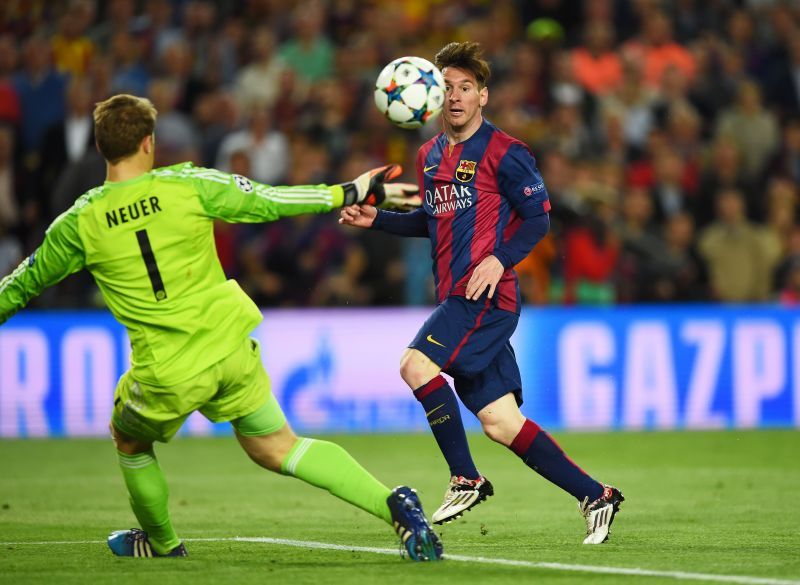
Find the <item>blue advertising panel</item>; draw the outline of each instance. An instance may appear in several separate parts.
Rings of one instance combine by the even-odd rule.
[[[0,328],[0,437],[29,436],[87,436],[108,435],[108,424],[116,381],[128,365],[129,347],[125,330],[107,312],[46,312],[27,311],[19,314]]]
[[[523,377],[526,415],[549,429],[647,429],[800,427],[800,314],[779,308],[693,306],[591,309],[526,307],[513,340]],[[427,429],[423,412],[399,376],[399,358],[430,309],[266,310],[264,323],[252,334],[262,343],[262,355],[275,392],[293,426],[303,432],[383,432]],[[125,330],[105,312],[44,312],[24,311],[0,328],[0,437],[67,436],[106,436],[116,381],[129,365],[129,346]],[[191,416],[182,432],[195,435],[229,433],[229,425],[213,425],[198,414]],[[477,429],[475,417],[465,412],[464,419],[470,429]]]
[[[524,350],[524,358],[520,360],[530,416],[548,426],[572,429],[625,429],[736,428],[800,426],[800,313],[777,307],[750,307],[728,308],[702,306],[654,307],[614,308],[599,310],[564,308],[542,310],[528,309],[517,333],[518,343]]]

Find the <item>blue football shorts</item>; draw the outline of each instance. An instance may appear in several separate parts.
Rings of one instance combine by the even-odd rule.
[[[457,394],[466,407],[475,414],[492,402],[510,392],[514,393],[518,405],[522,405],[521,376],[514,352],[509,340],[517,325],[519,316],[515,313],[499,309],[485,295],[475,302],[459,296],[451,296],[438,306],[425,322],[409,346],[423,353],[453,378]]]

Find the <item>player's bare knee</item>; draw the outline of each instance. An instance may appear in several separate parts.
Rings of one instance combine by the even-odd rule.
[[[503,416],[498,413],[489,413],[491,414],[482,413],[479,419],[482,425],[483,430],[487,437],[494,441],[503,445],[508,446],[512,443],[519,431],[520,426],[515,419],[509,417]]]
[[[282,466],[298,439],[292,432],[291,437],[285,436],[280,438],[280,440],[274,441],[269,451],[265,453],[265,461],[263,465],[266,469],[280,474],[282,470]]]
[[[257,437],[249,438],[246,444],[242,443],[245,451],[250,459],[259,466],[271,471],[279,472],[282,460],[276,452],[269,446],[253,439],[258,439]]]
[[[122,451],[120,447],[120,444],[115,434],[112,431],[111,438],[114,444],[115,450],[119,452],[123,452]]]
[[[237,433],[237,438],[245,451],[253,462],[266,469],[277,473],[281,473],[281,465],[298,439],[287,423],[279,430],[268,435],[252,436],[244,436]]]
[[[149,451],[152,447],[152,442],[140,440],[129,436],[116,429],[112,423],[109,427],[112,439],[117,450],[122,453],[128,455],[133,455]]]
[[[523,426],[526,419],[520,411],[513,393],[508,393],[480,409],[477,415],[486,435],[494,441],[509,447]]]
[[[504,440],[506,436],[505,430],[502,424],[497,422],[484,422],[482,425],[483,430],[487,437],[498,443],[505,444]]]
[[[254,461],[261,466],[270,471],[278,473],[281,471],[281,466],[283,458],[274,452],[265,452],[267,453],[262,453],[258,459]]]
[[[411,389],[416,389],[422,386],[434,378],[439,374],[440,370],[437,365],[426,356],[417,350],[411,349],[407,349],[402,356],[400,366],[400,374],[402,378]]]
[[[411,360],[405,358],[401,361],[400,368],[400,372],[401,378],[405,381],[407,385],[413,389],[415,389],[420,386],[415,383],[419,377],[418,372]]]

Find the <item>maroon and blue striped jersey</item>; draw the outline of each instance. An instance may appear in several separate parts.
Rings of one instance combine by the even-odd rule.
[[[465,296],[466,286],[473,271],[482,260],[500,250],[514,235],[524,219],[545,214],[551,209],[548,194],[534,157],[527,145],[501,131],[485,119],[478,131],[465,141],[451,147],[445,134],[440,133],[420,148],[416,162],[418,182],[424,197],[423,208],[427,218],[427,231],[432,243],[432,256],[437,302],[441,303],[450,295]],[[512,265],[508,265],[501,259],[507,268],[496,288],[495,301],[499,308],[519,313],[521,303],[518,281]]]

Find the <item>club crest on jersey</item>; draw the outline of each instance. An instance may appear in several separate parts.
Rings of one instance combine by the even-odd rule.
[[[462,182],[468,182],[474,177],[476,169],[477,163],[478,162],[466,160],[460,160],[458,166],[456,170],[455,175],[458,180]]]
[[[247,178],[243,176],[237,174],[233,175],[234,181],[236,185],[241,191],[245,193],[249,193],[253,191],[253,186],[251,181]]]

